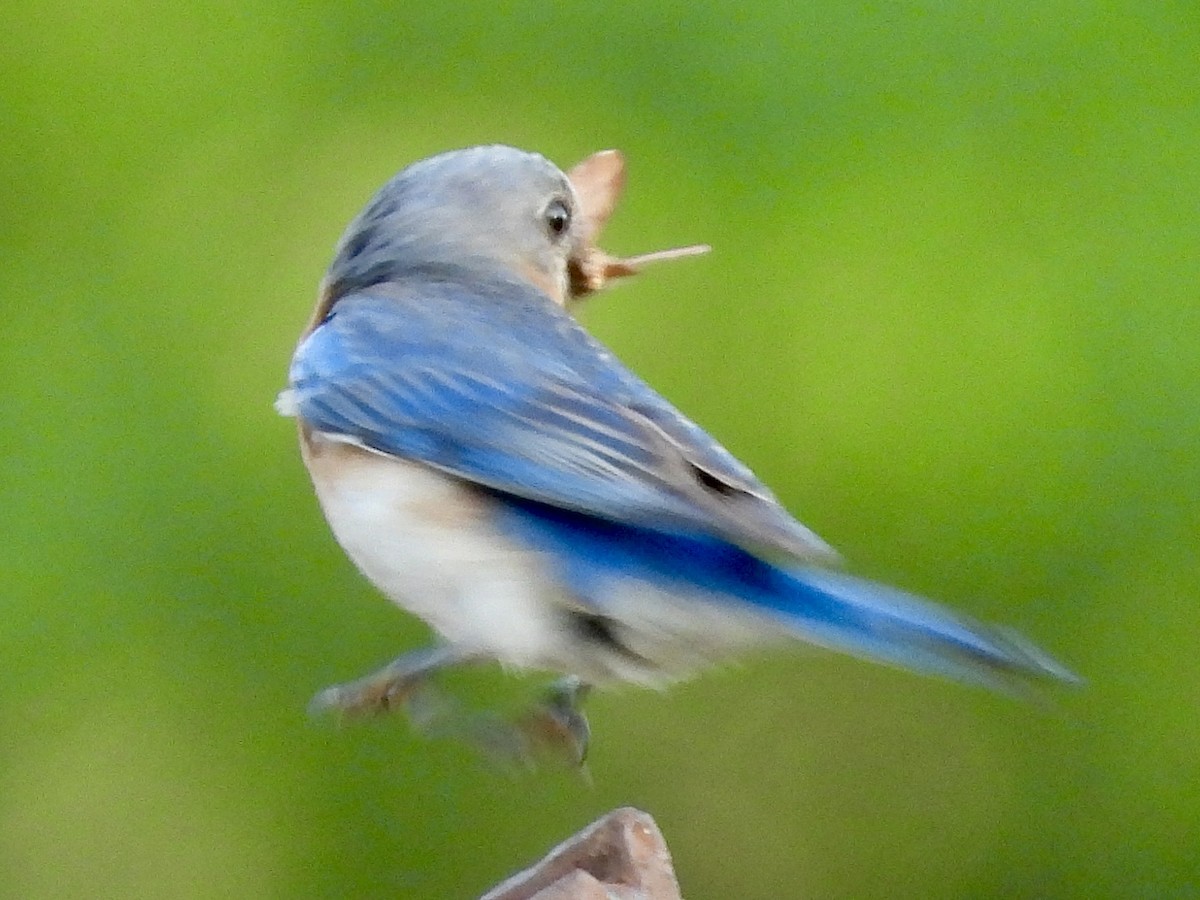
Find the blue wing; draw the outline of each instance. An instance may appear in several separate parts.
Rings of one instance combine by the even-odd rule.
[[[620,364],[564,311],[532,289],[514,281],[484,284],[431,279],[412,284],[395,281],[340,298],[329,316],[299,345],[291,367],[287,405],[316,431],[342,436],[377,451],[419,461],[497,491],[622,523],[715,536],[741,546],[803,559],[829,561],[833,554],[826,544],[790,516],[747,468]]]

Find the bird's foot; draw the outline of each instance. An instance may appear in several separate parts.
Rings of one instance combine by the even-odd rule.
[[[454,717],[443,716],[442,723],[452,722],[452,729],[441,732],[465,740],[481,753],[489,763],[503,770],[532,772],[547,766],[577,771],[588,777],[585,763],[591,729],[580,705],[591,687],[572,675],[553,682],[539,701],[515,715],[507,717],[493,713],[460,714]]]
[[[310,713],[316,715],[332,712],[344,718],[362,718],[382,714],[398,708],[405,708],[419,726],[419,719],[433,717],[442,700],[429,683],[432,674],[463,659],[448,648],[436,647],[405,654],[371,674],[353,681],[331,686],[319,692],[308,705]]]
[[[333,713],[343,719],[364,719],[403,709],[414,729],[425,737],[461,740],[476,749],[492,764],[507,770],[535,770],[542,764],[558,764],[584,772],[591,730],[581,705],[591,686],[574,676],[563,677],[549,686],[540,700],[515,716],[469,710],[433,683],[432,676],[458,662],[472,660],[441,647],[406,654],[364,678],[325,688],[310,701],[309,712],[315,715]]]
[[[516,726],[536,756],[547,756],[562,758],[572,767],[583,769],[590,741],[590,725],[582,709],[582,702],[590,691],[590,685],[575,676],[567,676],[551,684],[540,702],[516,720]]]

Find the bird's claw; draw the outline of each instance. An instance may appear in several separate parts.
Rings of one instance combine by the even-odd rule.
[[[382,714],[400,708],[406,709],[419,727],[419,719],[433,715],[447,701],[430,684],[429,679],[437,671],[468,658],[443,645],[407,653],[367,676],[323,689],[309,703],[309,713],[317,715],[333,712],[345,718],[363,718]]]
[[[406,707],[420,696],[428,685],[424,676],[410,677],[383,670],[357,680],[328,687],[314,696],[308,707],[310,714],[319,715],[331,712],[347,718],[363,718],[383,714],[396,709]]]
[[[585,762],[590,738],[590,726],[579,704],[590,688],[576,678],[568,677],[553,683],[539,701],[513,718],[490,713],[480,713],[462,716],[455,722],[454,735],[468,742],[492,764],[505,770],[534,771],[544,766],[563,767],[586,774]]]
[[[551,685],[542,701],[519,718],[516,724],[536,756],[562,756],[573,767],[580,768],[584,766],[590,741],[590,725],[581,707],[581,703],[590,690],[590,686],[576,677],[568,676]]]
[[[471,712],[431,682],[430,677],[438,666],[404,657],[363,678],[332,686],[320,691],[308,705],[311,715],[334,713],[344,719],[364,719],[403,709],[416,732],[430,738],[451,738],[461,740],[478,750],[487,760],[502,767],[534,770],[542,763],[553,761],[583,771],[590,739],[590,725],[580,706],[591,687],[573,675],[555,681],[538,702],[511,719],[494,713]]]

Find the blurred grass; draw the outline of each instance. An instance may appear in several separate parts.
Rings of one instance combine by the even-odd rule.
[[[6,52],[0,59],[0,294],[7,302],[0,363],[7,426],[0,430],[0,560],[6,610],[0,630],[0,896],[471,896],[604,810],[632,802],[659,818],[689,897],[1191,897],[1200,891],[1196,632],[1200,233],[1200,20],[1189,4],[900,4],[884,7],[644,3],[533,5],[207,3],[191,5],[16,3],[5,8]],[[1061,655],[1091,682],[1047,711],[818,654],[773,655],[663,695],[618,691],[593,703],[595,789],[558,775],[511,782],[483,769],[461,748],[420,742],[399,721],[345,732],[306,721],[302,707],[316,687],[362,672],[425,636],[363,584],[328,536],[295,453],[292,428],[269,408],[335,238],[371,192],[405,162],[438,150],[494,140],[539,150],[564,165],[607,145],[627,152],[632,183],[607,239],[617,252],[708,240],[713,256],[653,273],[590,306],[587,323],[636,369],[749,462],[802,517],[865,571],[1018,628]],[[464,689],[490,691],[487,672]]]

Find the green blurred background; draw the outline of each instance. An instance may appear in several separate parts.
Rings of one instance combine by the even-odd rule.
[[[7,897],[469,897],[609,808],[632,803],[653,813],[667,835],[687,897],[1200,897],[1200,661],[1197,621],[1200,416],[1200,16],[1194,3],[693,4],[645,1],[556,7],[541,3],[15,3],[6,4],[0,72],[0,294],[3,298],[0,541],[0,894]],[[401,165],[441,149],[496,140],[541,151],[565,166],[604,146],[627,152],[631,186],[605,240],[618,253],[707,240],[713,255],[658,270],[590,305],[585,321],[635,369],[749,462],[789,505],[863,571],[1020,629],[1090,679],[1043,708],[820,653],[774,653],[661,694],[620,690],[592,702],[594,787],[561,772],[511,779],[486,768],[464,747],[420,740],[398,719],[342,730],[304,715],[315,689],[365,672],[427,636],[362,581],[329,537],[296,454],[293,427],[270,409],[335,239],[368,196]],[[498,673],[485,670],[457,684],[468,697],[490,698]]]

